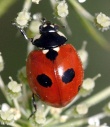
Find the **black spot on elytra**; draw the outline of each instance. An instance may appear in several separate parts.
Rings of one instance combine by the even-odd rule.
[[[51,79],[46,75],[44,74],[40,74],[42,75],[38,75],[37,78],[36,78],[40,85],[44,87],[51,87],[52,83]]]
[[[64,72],[64,73],[62,77],[62,81],[67,84],[68,83],[72,81],[75,76],[75,71],[71,68],[67,70]]]
[[[53,61],[54,60],[55,60],[58,54],[57,51],[56,51],[52,49],[48,49],[50,50],[46,53],[46,57],[49,59]]]

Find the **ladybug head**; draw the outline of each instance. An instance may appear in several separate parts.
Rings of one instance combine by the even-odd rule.
[[[38,47],[44,49],[49,49],[63,45],[67,40],[65,36],[58,30],[59,28],[59,26],[51,23],[51,22],[44,19],[42,19],[42,25],[40,25],[39,29],[39,33],[42,35],[38,38],[37,39],[33,39],[33,44]]]
[[[40,25],[39,30],[40,34],[44,34],[49,33],[58,32],[59,26],[54,24],[51,24],[51,22],[46,20],[46,19],[43,18],[42,21],[42,25]]]

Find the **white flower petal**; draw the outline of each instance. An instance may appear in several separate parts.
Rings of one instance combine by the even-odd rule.
[[[60,2],[59,2],[57,6],[57,10],[58,16],[63,17],[65,17],[69,14],[67,2],[66,4],[65,0],[64,0]]]

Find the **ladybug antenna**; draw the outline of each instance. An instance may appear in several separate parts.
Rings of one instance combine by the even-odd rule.
[[[14,22],[12,22],[12,25],[19,29],[21,33],[28,42],[32,42],[34,40],[32,38],[28,38],[25,31],[24,30],[24,29],[19,26]]]
[[[65,26],[56,24],[52,23],[54,24],[52,24],[50,21],[46,20],[47,19],[43,17],[41,20],[42,24],[45,25],[43,24],[51,25],[51,24],[55,26],[54,27],[56,30],[60,28],[65,28]]]
[[[44,24],[45,24],[46,20],[47,22],[46,18],[43,17],[41,20],[41,23]]]
[[[53,24],[55,28],[55,29],[64,28],[65,28],[65,26],[56,24]]]

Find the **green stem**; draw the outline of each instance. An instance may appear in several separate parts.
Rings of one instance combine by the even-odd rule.
[[[75,9],[75,11],[76,9],[78,13],[83,16],[90,21],[93,22],[94,17],[85,9],[80,5],[82,4],[80,4],[75,0],[69,0],[69,1],[71,4]]]
[[[102,111],[102,113],[96,114],[95,115],[88,118],[88,119],[95,118],[99,119],[100,120],[106,117],[106,113],[105,115]]]
[[[108,98],[109,96],[110,98],[110,86],[101,91],[91,97],[90,97],[84,101],[82,103],[88,104],[86,105],[89,107],[90,107],[97,104],[102,101]]]
[[[73,34],[72,33],[66,18],[58,18],[59,22],[60,22],[66,27],[66,31],[68,34],[69,35]],[[50,2],[54,11],[55,7],[56,9],[56,1],[52,0],[50,0]]]
[[[20,106],[16,98],[14,98],[13,101],[14,105],[16,108],[17,109],[20,111]]]
[[[29,11],[31,7],[32,1],[30,0],[25,0],[23,7],[23,10]]]
[[[7,95],[6,86],[3,81],[2,77],[0,75],[0,88],[4,96],[10,105],[12,101],[11,100]]]
[[[85,118],[82,119],[82,118],[78,120],[76,120],[72,119],[68,122],[63,123],[59,125],[57,124],[52,124],[52,127],[73,127],[80,126],[80,127],[85,124],[87,123],[87,119]],[[47,127],[51,127],[49,126],[44,126]],[[59,123],[59,122],[58,121],[58,123]]]
[[[18,123],[13,123],[12,122],[11,127],[21,127],[23,126],[16,124]]]
[[[0,78],[0,90],[1,88],[3,95],[4,93],[4,97],[6,95],[5,92],[5,85],[3,81],[1,75]]]
[[[96,30],[95,27],[92,26],[94,25],[89,22],[95,23],[93,22],[93,18],[79,3],[75,0],[69,0],[70,3],[75,10],[79,17],[80,17],[81,21],[81,22],[84,26],[89,34],[93,37],[95,41],[99,43],[102,47],[109,51],[110,51],[110,43],[108,43],[108,42],[103,36],[103,35]]]

